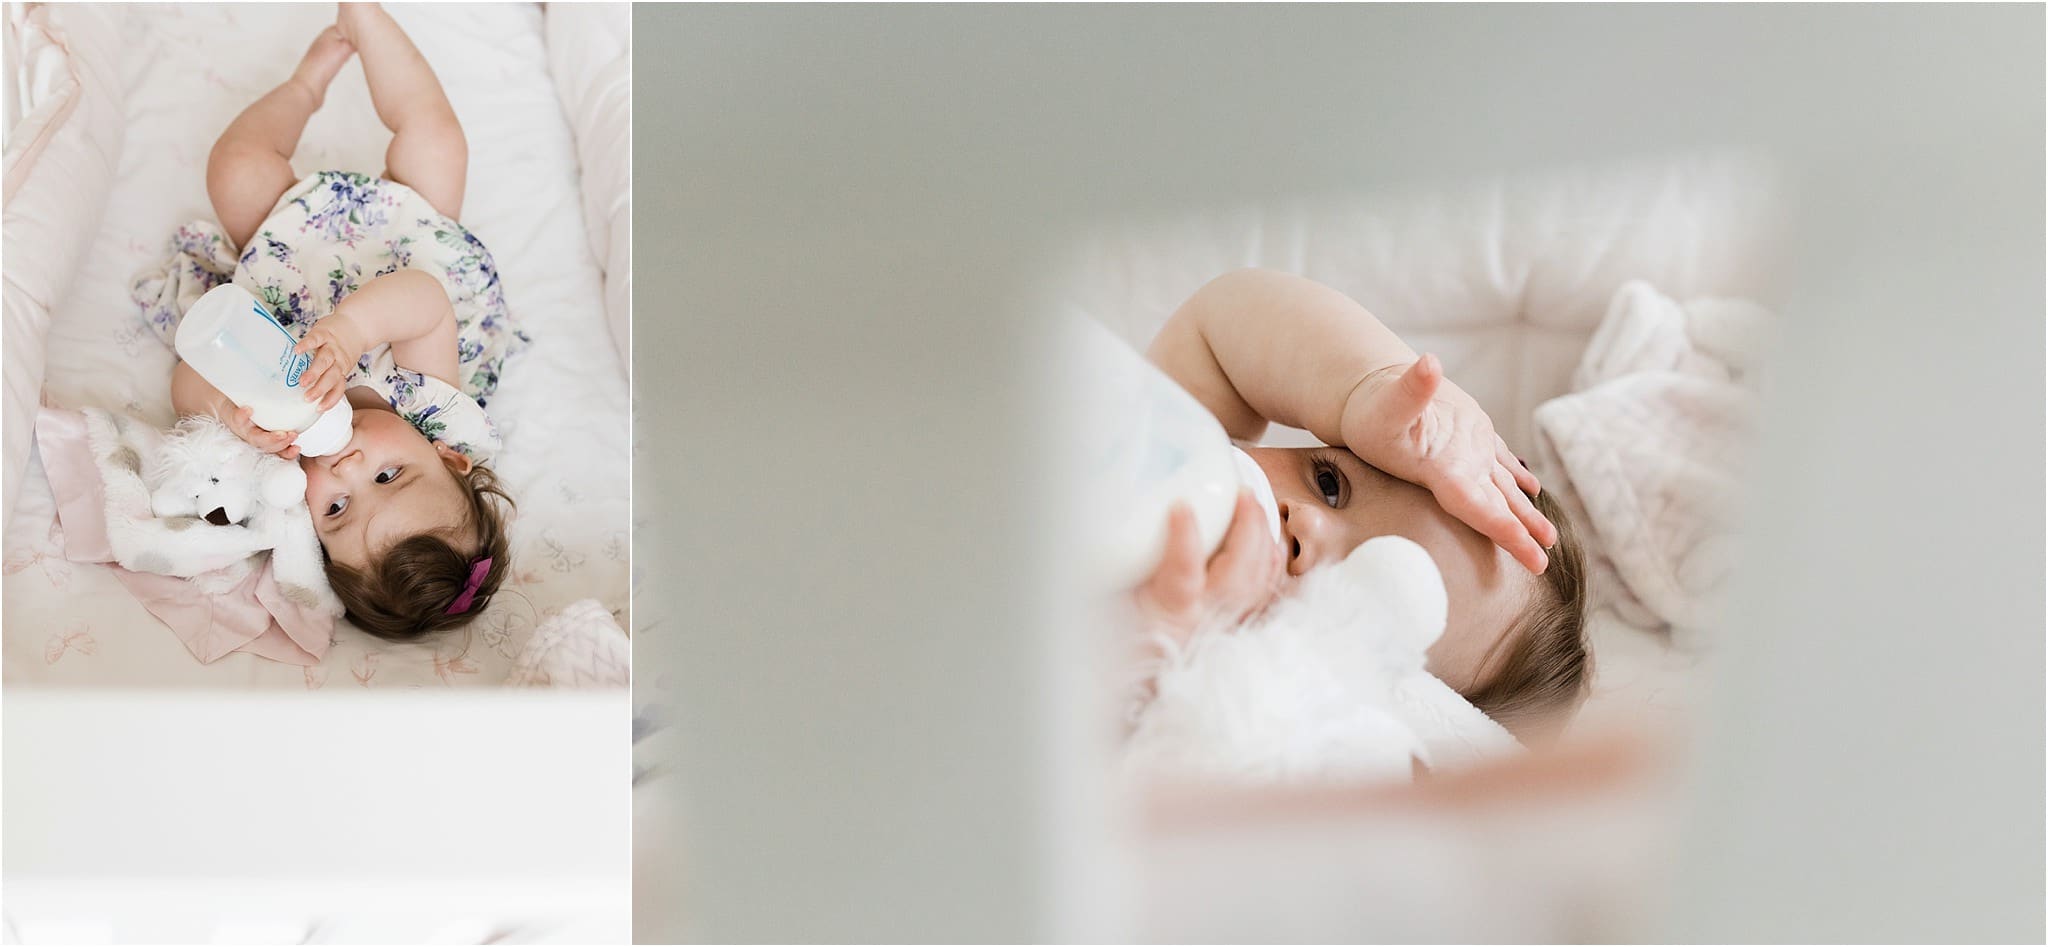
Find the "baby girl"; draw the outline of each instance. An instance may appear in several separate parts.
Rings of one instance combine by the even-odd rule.
[[[200,222],[179,230],[174,265],[233,256],[231,280],[261,299],[312,358],[302,388],[324,410],[346,397],[354,410],[352,438],[338,452],[300,458],[293,431],[265,431],[185,363],[176,365],[172,401],[179,415],[215,415],[253,446],[299,462],[307,477],[306,499],[326,556],[328,577],[354,624],[379,637],[404,640],[465,623],[481,612],[510,570],[505,518],[511,500],[485,465],[499,443],[482,406],[495,389],[503,360],[527,341],[510,321],[491,255],[456,219],[464,193],[467,158],[465,135],[433,71],[399,26],[376,4],[341,4],[337,23],[317,36],[292,76],[240,113],[212,147],[206,183],[219,228]],[[298,179],[289,161],[307,120],[320,107],[331,80],[351,56],[360,56],[375,110],[392,135],[381,178],[331,170]],[[178,310],[153,307],[149,320],[167,342],[175,336]]]
[[[1283,526],[1277,543],[1250,494],[1243,495],[1222,547],[1204,563],[1192,512],[1182,506],[1169,517],[1167,555],[1136,597],[1153,627],[1181,640],[1212,617],[1239,618],[1259,610],[1305,572],[1343,558],[1374,535],[1401,535],[1427,549],[1442,573],[1449,602],[1447,628],[1428,654],[1428,670],[1523,739],[1554,733],[1583,699],[1588,679],[1584,638],[1585,574],[1582,554],[1559,508],[1500,438],[1475,400],[1445,378],[1435,357],[1419,356],[1356,302],[1323,285],[1280,273],[1248,270],[1223,275],[1201,288],[1170,319],[1149,348],[1149,358],[1209,409],[1240,444],[1257,441],[1271,421],[1308,430],[1330,447],[1309,449],[1247,448],[1273,486]]]

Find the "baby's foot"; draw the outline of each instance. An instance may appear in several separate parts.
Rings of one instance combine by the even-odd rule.
[[[355,52],[355,48],[336,27],[329,26],[318,35],[308,49],[294,73],[292,79],[311,93],[316,107],[324,100],[325,92],[340,69]]]
[[[379,3],[372,2],[364,3],[345,2],[337,4],[336,27],[344,38],[353,44],[359,42],[364,31],[361,27],[367,18],[386,16]]]

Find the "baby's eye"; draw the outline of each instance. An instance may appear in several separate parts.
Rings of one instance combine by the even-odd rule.
[[[1317,473],[1317,484],[1326,502],[1333,506],[1337,504],[1340,488],[1335,475],[1327,471]]]
[[[1314,482],[1326,504],[1334,508],[1339,508],[1343,505],[1345,482],[1340,472],[1332,465],[1327,462],[1321,462],[1316,465],[1314,472]]]
[[[375,478],[375,482],[382,484],[387,484],[395,480],[401,472],[402,468],[397,466],[392,466],[379,471]]]
[[[344,496],[331,501],[326,510],[326,515],[330,517],[339,515],[347,509],[348,498]]]

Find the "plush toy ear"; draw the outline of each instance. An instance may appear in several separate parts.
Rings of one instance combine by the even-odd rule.
[[[265,508],[275,510],[289,509],[304,503],[306,484],[305,474],[297,463],[269,458],[275,462],[261,465],[258,472],[260,479],[260,495]]]
[[[1380,536],[1357,546],[1335,569],[1344,575],[1343,580],[1359,590],[1362,600],[1370,602],[1383,613],[1392,642],[1421,654],[1441,636],[1447,623],[1447,596],[1440,571],[1428,553],[1414,541],[1398,536]]]
[[[1362,596],[1381,605],[1383,626],[1392,641],[1419,659],[1442,634],[1447,621],[1447,595],[1439,569],[1424,548],[1400,536],[1377,537],[1357,547],[1336,569],[1343,572],[1346,581],[1361,587]],[[1397,668],[1389,709],[1423,744],[1422,760],[1431,767],[1456,767],[1511,751],[1519,746],[1513,735],[1418,663],[1404,670]]]

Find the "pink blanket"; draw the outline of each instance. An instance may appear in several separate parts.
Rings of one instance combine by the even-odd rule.
[[[1572,392],[1537,407],[1538,453],[1546,478],[1561,470],[1567,480],[1557,496],[1594,540],[1595,604],[1612,607],[1632,624],[1666,626],[1681,642],[1711,624],[1733,560],[1736,524],[1732,515],[1757,410],[1755,380],[1772,316],[1757,305],[1739,300],[1697,299],[1680,304],[1639,280],[1618,290],[1576,373]]]
[[[58,516],[63,529],[65,558],[73,562],[104,563],[141,603],[172,630],[199,661],[207,664],[237,650],[284,663],[311,666],[320,663],[332,641],[333,618],[294,601],[279,587],[266,553],[263,563],[229,593],[209,594],[187,579],[128,570],[117,565],[108,534],[106,490],[87,437],[84,418],[80,412],[47,408],[41,410],[36,429],[37,444],[58,506]]]

